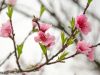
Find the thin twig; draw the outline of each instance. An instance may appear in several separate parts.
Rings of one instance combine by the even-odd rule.
[[[93,48],[91,47],[96,47],[100,45],[100,43],[97,44],[90,47]]]
[[[89,5],[88,1],[86,7],[84,10],[83,14],[85,14],[89,6]]]
[[[0,67],[11,57],[14,53],[14,51],[10,53],[2,62],[1,64],[0,62]]]
[[[1,2],[0,11],[1,12],[3,8],[4,3],[5,5],[5,0],[4,0]]]
[[[12,20],[10,19],[11,26],[12,30],[12,37],[11,38],[13,42],[15,55],[16,59],[16,62],[18,67],[21,72],[22,70],[19,63],[17,53],[17,51],[15,39],[14,28],[13,30]]]
[[[23,41],[22,43],[24,44],[27,39],[32,33],[32,31],[30,31]]]

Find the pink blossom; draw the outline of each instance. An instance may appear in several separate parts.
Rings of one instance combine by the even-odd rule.
[[[41,25],[40,23],[40,29],[43,33],[44,32],[50,28],[52,26],[49,24],[42,23]]]
[[[10,5],[14,6],[16,4],[16,0],[7,0],[7,4]]]
[[[55,40],[54,36],[50,35],[49,33],[45,33],[41,31],[39,31],[38,34],[39,35],[34,38],[36,42],[39,42],[48,47],[54,44],[54,38]]]
[[[92,45],[84,41],[79,41],[77,44],[77,48],[76,46],[77,52],[87,55],[88,59],[91,61],[95,60],[94,59],[94,49],[90,47],[92,46]]]
[[[32,20],[32,24],[33,28],[37,26],[37,23],[33,21]]]
[[[89,52],[87,56],[90,61],[93,61],[94,59],[94,50],[93,50]]]
[[[3,24],[3,25],[0,29],[0,36],[3,37],[7,37],[11,36],[12,31],[11,26],[11,25],[10,21],[7,21],[7,22]]]
[[[81,15],[79,15],[76,20],[76,28],[80,30],[80,32],[81,32],[86,35],[91,31],[91,28],[86,16],[83,14]]]

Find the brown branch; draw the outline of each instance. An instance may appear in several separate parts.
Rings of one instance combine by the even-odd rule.
[[[11,38],[13,42],[15,55],[16,59],[16,62],[18,67],[21,72],[22,70],[19,63],[17,53],[17,51],[15,39],[14,28],[13,30],[12,20],[10,19],[11,26],[12,32],[12,37]]]
[[[51,60],[57,56],[59,56],[57,55],[61,53],[61,51],[62,51],[68,46],[63,47],[62,49],[59,49],[61,50],[49,59],[48,60],[49,62],[46,61],[45,63],[39,65],[39,64],[34,68],[33,69],[23,70],[22,71],[18,70],[10,70],[2,72],[0,72],[0,74],[6,74],[13,73],[17,73],[30,72],[37,71],[41,68],[46,65],[49,65],[61,62],[62,61],[55,60],[57,61],[50,62]],[[76,53],[70,56],[63,59],[64,60],[71,58],[79,54],[79,53],[76,52]],[[95,47],[96,47],[100,45],[100,43],[97,44],[92,46]]]
[[[38,70],[42,67],[46,65],[51,65],[49,64],[57,63],[59,61],[55,61],[51,63],[49,62],[52,60],[56,57],[62,52],[66,49],[64,48],[66,48],[69,46],[67,45],[68,43],[67,44],[68,40],[65,45],[63,46],[62,47],[58,52],[49,59],[42,64],[40,64],[40,65],[35,67],[35,68],[27,70],[23,70],[19,71],[21,70],[14,71],[10,71],[0,72],[1,73],[7,74],[8,73],[16,73],[29,72],[37,71]],[[75,37],[75,33],[76,29],[74,29],[71,35],[68,39],[69,41],[69,39],[73,37],[74,38]],[[66,58],[67,59],[75,56],[76,54],[73,55]]]
[[[88,1],[86,7],[84,10],[83,14],[85,14],[89,6],[89,5]]]
[[[62,49],[59,50],[56,54],[52,56],[49,60],[50,62],[52,60],[62,52],[64,51],[66,47],[68,47],[66,43],[62,48]]]
[[[97,44],[90,47],[93,48],[91,47],[96,47],[100,45],[100,43]]]
[[[50,66],[50,64],[54,64],[60,62],[60,63],[64,63],[63,60],[65,60],[73,57],[79,54],[80,53],[76,53],[70,56],[65,58],[61,61],[58,60],[48,63]]]
[[[15,37],[14,33],[14,29],[12,33],[13,35],[13,37],[12,38],[15,50],[14,53],[15,51],[16,61],[16,62],[19,68],[18,70],[10,70],[2,72],[0,72],[2,74],[15,73],[20,73],[27,72],[31,72],[39,70],[41,68],[46,65],[54,64],[59,62],[61,61],[56,61],[58,60],[51,62],[50,61],[52,60],[56,57],[62,52],[64,51],[67,46],[68,48],[68,45],[66,44],[54,55],[49,59],[48,60],[48,61],[43,62],[45,63],[39,64],[35,67],[31,69],[21,70],[20,65],[18,61],[17,54],[16,45],[14,35]],[[55,17],[58,22],[58,26],[62,26],[60,25],[61,23],[59,19],[56,15],[57,14],[53,13],[47,9],[47,10],[51,15]],[[70,56],[65,58],[64,60],[67,59],[71,58],[78,54],[79,53],[76,53]],[[68,40],[72,37],[74,38],[75,36],[73,31]],[[98,45],[94,45],[93,47],[97,47],[99,45],[100,45],[100,44],[97,44]],[[88,7],[84,10],[85,13]],[[11,24],[12,26],[12,22],[10,19]],[[12,28],[13,30],[13,25]],[[27,38],[27,37],[26,36],[26,38]]]

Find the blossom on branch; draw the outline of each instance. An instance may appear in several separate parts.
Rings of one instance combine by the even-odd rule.
[[[92,48],[92,45],[84,41],[79,41],[77,44],[77,48],[76,46],[77,52],[87,55],[88,59],[91,61],[95,60],[94,59],[94,48]]]
[[[42,43],[44,45],[48,47],[49,47],[54,44],[54,39],[56,38],[48,33],[45,33],[41,31],[39,31],[38,34],[39,35],[34,38],[36,42]]]
[[[0,29],[0,36],[3,37],[10,37],[12,33],[12,30],[10,21],[6,21],[8,22],[4,23]]]
[[[87,35],[91,30],[91,28],[86,16],[87,15],[81,14],[83,15],[79,15],[76,19],[76,28],[80,30],[80,32],[81,32],[85,35]]]

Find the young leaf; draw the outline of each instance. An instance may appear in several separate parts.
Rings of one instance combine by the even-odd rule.
[[[45,45],[42,45],[40,42],[39,44],[42,50],[44,55],[47,53],[47,49]]]
[[[40,13],[40,17],[41,17],[45,10],[45,9],[44,5],[41,5]]]
[[[74,40],[75,39],[71,38],[67,41],[68,46],[69,45],[73,44]]]
[[[11,18],[13,13],[13,7],[9,5],[8,7],[8,11],[7,14],[9,18]]]
[[[61,31],[61,35],[62,45],[64,45],[67,39],[66,38],[63,31],[62,33]]]
[[[79,32],[79,30],[76,30],[75,33],[75,38]]]
[[[21,54],[22,54],[23,44],[19,44],[21,45],[17,45],[18,57],[19,59]]]
[[[64,46],[64,42],[65,36],[63,32],[61,32],[61,37],[62,43]]]
[[[33,28],[32,31],[33,32],[38,32],[38,29]]]
[[[88,0],[88,4],[90,4],[92,1],[93,0]]]
[[[72,30],[73,28],[74,30],[75,22],[75,18],[72,17],[72,20],[70,22]]]
[[[61,61],[65,59],[65,58],[68,54],[68,52],[63,52],[59,58],[58,56],[58,61]]]

